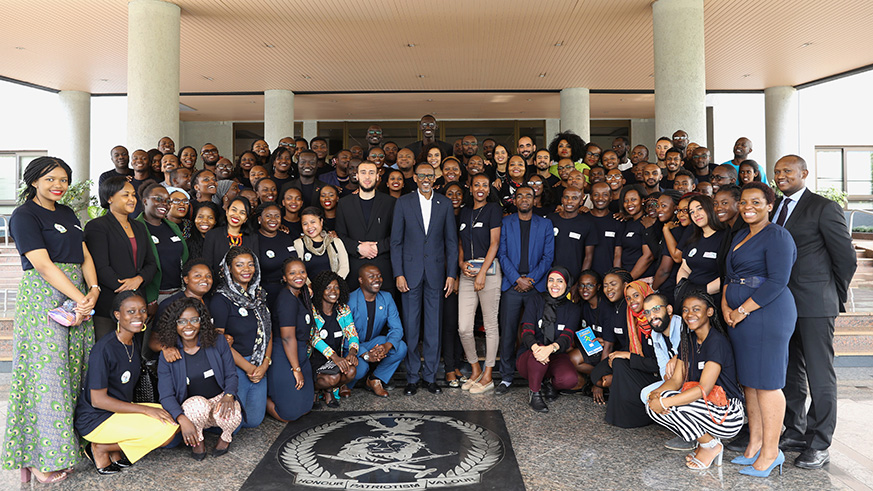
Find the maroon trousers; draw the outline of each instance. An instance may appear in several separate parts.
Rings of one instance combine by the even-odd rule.
[[[552,384],[557,390],[572,389],[577,383],[577,374],[576,369],[568,354],[562,353],[551,355],[548,363],[544,365],[537,361],[530,350],[526,350],[517,359],[516,366],[521,376],[528,380],[530,391],[539,392],[544,379],[548,377],[552,379]]]

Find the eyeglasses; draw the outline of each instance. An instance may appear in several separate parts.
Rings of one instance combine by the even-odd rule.
[[[689,209],[687,208],[678,208],[676,211],[677,214],[683,213],[681,214],[687,214],[689,213]]]
[[[369,129],[367,133],[370,135],[382,135],[383,133],[382,131],[370,130]]]
[[[479,143],[475,142],[462,142],[462,145],[465,146],[475,146]]]
[[[658,315],[660,312],[662,308],[667,307],[664,305],[656,305],[649,309],[644,309],[643,312],[646,316],[648,316],[652,314]]]
[[[234,165],[230,164],[217,164],[216,168],[227,169],[232,169]]]
[[[437,124],[433,123],[421,123],[420,127],[421,126],[423,128],[435,128]]]
[[[169,202],[169,200],[170,199],[157,196],[155,196],[151,197],[151,199],[154,203],[159,204],[164,204]]]
[[[219,151],[216,149],[206,149],[200,153],[207,154],[217,153]]]
[[[420,179],[425,180],[432,180],[435,178],[435,174],[425,174],[419,173],[415,175]]]
[[[600,157],[601,155],[601,153],[596,153],[588,151],[586,153],[587,156],[596,157]]]
[[[687,136],[678,136],[671,139],[676,140],[680,140],[682,141],[687,140],[690,138]]]
[[[578,286],[582,289],[595,289],[597,285],[593,283],[583,283]]]
[[[371,153],[369,156],[372,158],[383,159],[385,156],[385,154],[383,153]]]
[[[173,199],[169,201],[169,202],[174,205],[187,205],[191,202],[190,201],[186,199]]]
[[[286,142],[285,143],[281,142],[279,142],[279,146],[289,147],[293,146],[297,147],[296,146],[294,143],[290,143]]]
[[[199,317],[195,317],[188,319],[184,318],[180,318],[176,320],[177,327],[178,326],[185,326],[189,324],[194,325],[200,325],[201,321],[201,317],[197,316]]]
[[[608,181],[618,180],[622,179],[623,176],[619,175],[608,175],[604,178]]]
[[[544,182],[540,181],[529,181],[528,180],[527,185],[532,186],[542,186]]]

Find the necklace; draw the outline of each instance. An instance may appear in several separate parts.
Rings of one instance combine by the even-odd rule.
[[[228,233],[229,242],[231,247],[237,246],[241,246],[242,244],[242,234],[238,235],[231,235],[233,234]]]
[[[122,345],[128,357],[129,363],[132,363],[134,349],[132,344],[130,352],[128,352],[127,347],[126,343],[125,345],[119,338],[119,341]]]

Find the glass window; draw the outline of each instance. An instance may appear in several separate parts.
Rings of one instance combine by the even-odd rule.
[[[838,189],[843,189],[843,178],[842,149],[816,149],[816,168],[817,172],[816,185],[816,189],[825,190],[835,186]]]
[[[17,191],[19,183],[19,179],[15,178],[5,178],[0,180],[0,201],[7,202],[15,201]],[[6,153],[4,154],[0,154],[0,169],[4,169],[5,173],[13,169],[13,177],[19,174],[17,167],[18,158],[16,154],[12,153]]]
[[[846,191],[851,195],[869,195],[873,194],[873,149],[847,149],[845,155],[847,186]]]

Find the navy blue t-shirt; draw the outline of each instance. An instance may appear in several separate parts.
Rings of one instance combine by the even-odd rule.
[[[86,436],[115,413],[93,407],[91,400],[91,390],[107,389],[107,395],[124,402],[132,402],[135,388],[140,375],[140,345],[134,337],[132,346],[123,345],[113,332],[99,339],[91,350],[88,362],[88,369],[85,377],[82,393],[79,397],[75,413],[75,427],[81,436]]]
[[[591,220],[590,215],[581,215],[568,219],[563,218],[557,213],[553,213],[548,216],[553,225],[554,239],[554,255],[553,266],[559,265],[565,267],[574,277],[578,277],[581,271],[585,256],[585,246],[596,246],[598,242],[598,231]]]
[[[276,315],[272,316],[274,320],[273,332],[277,341],[274,341],[274,352],[277,346],[281,349],[281,343],[277,340],[281,340],[281,327],[295,326],[295,335],[298,345],[308,343],[310,339],[310,330],[311,314],[298,296],[297,298],[288,288],[283,288],[278,295],[275,307],[276,311]]]
[[[167,223],[162,220],[159,226],[155,226],[146,222],[152,241],[154,242],[161,267],[161,275],[160,290],[164,291],[181,288],[181,258],[184,251],[183,238],[176,235]]]
[[[720,277],[718,255],[726,232],[723,230],[718,230],[709,237],[702,237],[695,243],[686,244],[683,250],[683,257],[691,271],[687,281],[694,285],[705,286],[710,282]]]
[[[625,227],[618,244],[622,247],[621,266],[628,271],[632,271],[636,263],[643,256],[643,245],[649,245],[647,231],[640,220],[631,220],[625,223]],[[652,276],[656,269],[656,261],[653,261],[641,277],[645,277]]]
[[[502,224],[502,208],[496,203],[490,202],[475,210],[470,207],[465,207],[461,209],[459,217],[459,237],[464,253],[464,261],[485,257],[491,244],[490,234],[492,229],[499,229]]]
[[[595,228],[598,239],[594,254],[594,258],[592,264],[592,268],[602,276],[613,267],[615,248],[619,244],[619,240],[623,233],[624,229],[624,223],[613,218],[610,213],[602,217],[598,217],[593,215],[589,215]]]
[[[284,232],[278,231],[275,237],[269,237],[259,234],[258,241],[259,248],[258,255],[258,259],[261,270],[262,284],[279,284],[284,272],[282,266],[285,260],[290,257],[297,257],[297,253],[293,245],[294,238]]]
[[[222,294],[218,293],[212,297],[210,304],[210,312],[212,313],[215,329],[224,329],[226,334],[230,334],[233,338],[232,348],[245,358],[252,354],[258,327],[257,318],[254,311],[236,305]]]
[[[722,387],[725,391],[728,399],[743,399],[743,394],[739,387],[737,380],[734,356],[730,342],[727,338],[715,329],[711,329],[703,343],[698,345],[696,336],[692,335],[692,345],[689,350],[691,358],[689,365],[688,381],[699,381],[706,362],[711,361],[718,363],[722,368],[715,384]],[[700,353],[696,353],[699,347]]]
[[[82,264],[84,260],[83,244],[84,240],[83,230],[79,221],[72,209],[63,205],[57,204],[54,211],[43,208],[32,200],[29,200],[14,210],[10,220],[10,232],[21,257],[23,271],[29,270],[34,268],[24,253],[45,248],[52,262]]]

